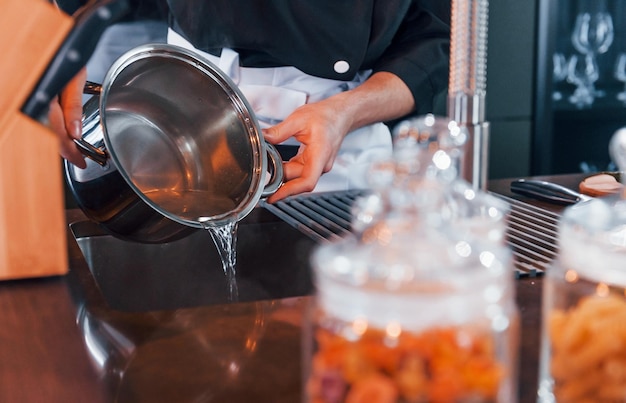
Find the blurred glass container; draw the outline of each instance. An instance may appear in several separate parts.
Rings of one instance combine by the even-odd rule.
[[[542,403],[553,402],[626,402],[626,201],[618,195],[577,204],[566,209],[559,225],[559,256],[547,272],[544,285],[542,342],[538,401]]]
[[[439,222],[451,216],[450,212],[443,212],[447,209],[450,199],[449,190],[459,188],[451,185],[458,183],[468,188],[467,183],[459,179],[459,165],[467,137],[467,130],[448,118],[428,114],[400,122],[393,131],[393,143],[394,149],[392,158],[374,163],[368,173],[370,192],[367,196],[356,200],[352,207],[352,230],[364,236],[368,227],[376,225],[378,221],[385,220],[389,226],[393,220],[400,227],[412,224],[412,220],[418,216],[423,221],[429,216],[431,222]]]
[[[465,146],[469,136],[467,128],[461,126],[455,121],[445,117],[428,114],[400,122],[394,129],[393,136],[394,153],[393,157],[396,164],[396,179],[403,180],[431,175],[436,171],[438,177],[446,181],[454,180],[460,176],[460,164],[463,155],[466,151]]]
[[[304,356],[306,380],[305,401],[310,403],[345,402],[515,402],[517,398],[517,384],[518,313],[515,303],[511,255],[507,248],[490,240],[473,239],[456,231],[454,225],[437,227],[413,221],[412,230],[396,231],[394,225],[386,228],[384,220],[376,226],[376,236],[363,239],[349,238],[339,242],[322,245],[314,253],[312,259],[316,289],[316,298],[307,321]]]

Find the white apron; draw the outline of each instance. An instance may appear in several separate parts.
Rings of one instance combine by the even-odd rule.
[[[239,67],[239,54],[231,49],[223,49],[220,58],[196,49],[188,41],[171,29],[168,30],[168,43],[192,50],[213,63],[232,79],[252,107],[261,127],[265,128],[281,122],[297,108],[307,103],[313,103],[358,86],[370,75],[370,71],[358,74],[353,81],[348,82],[311,76],[293,67],[259,68]],[[318,192],[368,188],[367,171],[372,162],[390,157],[392,152],[391,134],[387,126],[382,123],[376,123],[350,132],[344,139],[331,170],[322,175],[314,191]],[[286,145],[299,145],[297,141],[292,138],[282,143]]]

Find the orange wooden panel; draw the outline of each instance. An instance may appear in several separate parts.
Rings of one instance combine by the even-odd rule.
[[[67,272],[66,228],[64,212],[64,199],[57,139],[42,125],[23,115],[16,115],[13,124],[7,125],[14,135],[6,136],[0,144],[0,279],[32,277],[63,274]]]
[[[0,61],[0,117],[20,109],[58,48],[72,27],[73,19],[44,0],[0,0],[0,34],[3,39],[0,43],[1,56]]]
[[[0,0],[0,35],[3,39],[0,43],[0,143],[0,279],[9,279],[55,275],[67,273],[67,254],[63,191],[57,138],[44,126],[21,114],[20,109],[72,26],[72,19],[44,0]]]

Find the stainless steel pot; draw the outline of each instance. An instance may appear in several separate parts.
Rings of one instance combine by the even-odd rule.
[[[155,44],[141,46],[128,52],[113,64],[104,79],[99,96],[94,96],[85,104],[83,119],[83,138],[76,143],[88,158],[86,170],[65,161],[65,169],[68,184],[78,204],[89,218],[97,222],[110,233],[120,238],[149,243],[172,241],[187,235],[192,229],[216,226],[243,219],[254,207],[260,199],[276,191],[283,181],[282,161],[276,149],[264,140],[257,120],[249,104],[231,80],[214,65],[189,51],[173,45]]]

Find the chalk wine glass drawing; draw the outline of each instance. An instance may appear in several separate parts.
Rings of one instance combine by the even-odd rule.
[[[613,19],[610,13],[602,10],[597,12],[582,12],[577,15],[571,37],[571,40],[574,47],[580,54],[592,60],[587,63],[597,65],[598,55],[606,53],[609,49],[613,42],[615,33],[614,32]],[[593,87],[592,94],[597,97],[605,96],[605,92],[595,89],[594,81],[588,80]]]

